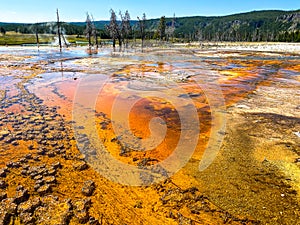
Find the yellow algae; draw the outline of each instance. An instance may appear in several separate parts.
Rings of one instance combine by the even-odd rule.
[[[37,195],[41,197],[45,207],[37,209],[35,213],[38,224],[51,224],[47,218],[54,216],[57,223],[70,216],[69,224],[79,224],[79,217],[84,217],[86,212],[75,212],[79,201],[90,199],[91,203],[88,213],[102,224],[252,224],[263,223],[282,224],[297,219],[298,195],[293,190],[299,191],[298,165],[294,162],[299,153],[292,130],[297,132],[296,98],[284,107],[291,117],[274,117],[266,113],[283,114],[273,108],[280,102],[287,103],[283,96],[288,93],[290,97],[299,88],[288,83],[291,93],[278,86],[268,94],[280,98],[275,101],[263,97],[267,91],[259,87],[275,87],[274,79],[283,75],[272,70],[269,75],[262,66],[279,67],[295,71],[299,70],[298,61],[284,62],[280,60],[262,60],[252,59],[246,60],[242,57],[255,56],[264,57],[258,53],[220,52],[215,56],[213,51],[203,53],[199,52],[196,57],[209,56],[205,63],[214,73],[203,72],[202,63],[197,59],[172,61],[170,55],[163,63],[158,60],[136,60],[116,57],[90,58],[79,59],[63,68],[72,71],[59,74],[59,68],[53,68],[46,61],[40,67],[35,65],[5,68],[9,70],[33,70],[30,75],[14,77],[21,79],[8,99],[0,98],[5,108],[1,115],[3,123],[2,129],[6,128],[21,140],[14,142],[6,137],[0,143],[1,169],[8,164],[10,172],[3,179],[9,186],[4,190],[10,198],[15,196],[17,187],[21,185],[28,189],[31,198]],[[130,130],[123,133],[124,137],[130,133],[141,140],[151,137],[150,123],[152,118],[159,117],[164,121],[168,131],[158,146],[145,150],[125,147],[113,126],[114,116],[122,117],[121,109],[134,102],[134,97],[129,94],[120,97],[120,94],[129,90],[131,80],[144,79],[160,85],[171,81],[183,90],[178,96],[178,102],[189,98],[197,110],[200,128],[199,139],[189,162],[173,176],[160,183],[141,187],[132,187],[112,182],[84,161],[89,155],[79,151],[75,133],[79,130],[90,132],[95,125],[98,139],[116,160],[133,166],[145,166],[157,164],[171,155],[178,143],[181,131],[181,123],[178,111],[171,101],[158,97],[135,96],[140,98],[132,107],[127,117]],[[196,83],[191,81],[191,77],[202,75],[202,81],[208,81],[212,74],[216,76],[213,81],[220,85],[228,108],[226,115],[229,119],[228,128],[224,133],[225,139],[216,160],[207,170],[199,173],[198,166],[208,143],[212,130],[218,124],[211,115],[212,109],[205,93]],[[72,121],[73,102],[78,86],[85,75],[96,72],[105,73],[109,80],[98,95],[93,110],[93,124],[88,127],[77,127],[76,121]],[[29,170],[41,166],[38,173],[51,173],[42,176],[45,182],[52,183],[48,193],[40,194],[35,187],[40,174],[26,175]],[[82,193],[82,187],[88,179],[95,182],[95,190],[89,198]],[[43,73],[43,67],[48,67],[50,74],[57,77],[53,81]],[[112,107],[116,100],[120,101],[117,115],[113,115]],[[183,56],[188,54],[173,50],[171,54]],[[163,94],[173,93],[168,89],[160,89]],[[157,51],[156,53],[147,52],[152,56],[165,53]],[[15,164],[9,164],[10,161],[22,163],[14,168]],[[285,139],[284,144],[277,145],[279,139]],[[171,76],[184,76],[184,79],[175,79]],[[88,67],[74,69],[73,65]],[[260,110],[267,114],[255,115]],[[39,83],[33,83],[39,79],[46,79]],[[17,215],[15,224],[21,223]],[[236,103],[246,106],[236,108]],[[286,143],[294,148],[284,147]],[[84,110],[80,118],[85,118]],[[88,143],[83,135],[82,140]],[[77,216],[71,216],[73,211]]]

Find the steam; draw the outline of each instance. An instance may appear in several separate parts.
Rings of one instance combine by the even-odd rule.
[[[38,23],[32,24],[29,26],[28,27],[27,33],[34,35],[36,35],[37,32],[40,39],[47,39],[51,38],[46,45],[57,46],[59,45],[59,41],[57,35],[57,22],[46,22],[44,23]],[[60,31],[62,36],[62,42],[65,47],[70,45],[70,43],[67,39],[66,31],[62,26]]]

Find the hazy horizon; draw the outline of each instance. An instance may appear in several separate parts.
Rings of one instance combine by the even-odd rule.
[[[174,13],[177,17],[204,16],[222,16],[248,12],[252,11],[271,10],[282,10],[287,11],[300,9],[300,0],[292,0],[282,1],[276,0],[270,1],[256,0],[249,2],[243,2],[235,0],[228,1],[218,0],[208,2],[201,0],[191,0],[187,1],[169,0],[162,1],[156,0],[142,2],[137,0],[119,1],[121,0],[83,1],[75,0],[71,1],[67,0],[63,1],[59,0],[46,1],[30,0],[10,0],[2,4],[0,18],[0,22],[17,23],[27,23],[48,22],[56,20],[56,9],[59,9],[61,21],[70,22],[84,22],[86,18],[86,13],[93,15],[95,21],[105,20],[109,20],[110,16],[109,10],[114,9],[118,15],[120,9],[123,13],[128,10],[132,20],[135,20],[145,12],[147,19],[155,19],[163,16],[172,17]]]
[[[203,16],[204,17],[217,17],[228,16],[238,14],[247,13],[257,11],[263,11],[268,10],[273,11],[271,10],[288,11],[296,11],[300,10],[300,9],[291,9],[287,10],[283,9],[263,9],[259,10],[254,10],[242,12],[233,13],[229,14],[219,15],[206,15],[208,16],[200,15],[187,15],[177,16],[174,12],[176,18],[185,17]],[[55,18],[52,20],[47,21],[31,22],[18,22],[12,21],[10,22],[6,21],[2,21],[0,20],[1,23],[22,23],[26,24],[41,23],[45,23],[56,22],[56,15],[55,13]],[[86,17],[82,20],[64,20],[60,18],[61,21],[64,22],[72,23],[75,22],[75,23],[80,22],[85,22]],[[106,19],[93,20],[96,21],[109,21],[109,18],[104,18]],[[147,20],[155,19],[159,19],[161,17],[158,17],[154,18],[147,18]],[[136,20],[137,22],[137,18],[133,18],[130,20]],[[167,18],[171,18],[174,16],[167,16]],[[117,20],[121,19],[118,16]],[[122,12],[123,14],[123,11]]]

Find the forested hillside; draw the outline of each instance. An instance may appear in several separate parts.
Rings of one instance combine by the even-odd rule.
[[[225,16],[215,17],[206,17],[198,16],[194,17],[168,18],[164,18],[165,28],[164,36],[160,38],[159,29],[161,18],[148,20],[146,22],[146,38],[149,39],[180,40],[191,41],[277,41],[300,42],[300,10],[291,11],[267,10],[265,11],[256,11]],[[0,23],[1,34],[5,34],[8,30],[22,33],[34,33],[38,30],[38,33],[50,33],[54,34],[56,31],[56,22],[49,22],[47,23],[30,24],[10,23]],[[85,22],[74,22],[69,23],[62,23],[62,27],[65,34],[75,34],[79,36],[84,35]],[[101,38],[109,38],[109,35],[105,28],[109,21],[95,21],[94,23],[99,32]],[[139,38],[139,29],[137,20],[131,20],[132,32],[131,38]]]
[[[279,11],[269,10],[267,11],[257,11],[232,15],[219,17],[191,17],[175,18],[175,37],[182,37],[194,40],[235,41],[300,41],[300,10],[294,11]],[[154,31],[158,25],[159,20],[150,20],[148,26],[149,29]],[[173,18],[166,18],[167,26],[171,26]]]

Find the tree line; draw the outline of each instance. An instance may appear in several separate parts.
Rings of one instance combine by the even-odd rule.
[[[119,21],[116,13],[112,8],[110,11],[110,19],[109,23],[105,26],[105,30],[112,41],[112,45],[115,50],[117,42],[120,49],[124,48],[128,48],[129,40],[139,38],[141,39],[141,46],[143,50],[145,38],[147,37],[146,26],[146,15],[144,12],[141,18],[139,16],[137,17],[138,21],[132,25],[130,15],[127,9],[124,14],[119,10]],[[93,44],[98,47],[98,39],[97,37],[98,31],[93,20],[92,22],[89,14],[87,14],[86,25],[84,32],[88,41],[90,47]],[[157,29],[156,36],[160,38],[161,41],[166,40],[166,32],[167,28],[166,27],[166,21],[164,16],[162,16],[158,25]],[[174,33],[175,27],[175,22],[172,30],[173,30],[172,34]],[[92,37],[94,38],[94,42],[92,44]]]
[[[81,23],[71,23],[61,22],[60,26],[64,34],[69,35],[86,36],[91,41],[96,34],[97,38],[106,39],[111,39],[114,46],[117,45],[128,47],[129,40],[141,39],[143,44],[146,39],[175,42],[208,41],[249,41],[251,42],[264,41],[300,42],[300,22],[297,20],[300,16],[300,11],[280,11],[276,10],[258,11],[227,16],[219,17],[187,17],[175,18],[175,15],[169,19],[164,16],[158,19],[147,19],[145,14],[132,20],[127,10],[123,15],[121,11],[117,14],[113,9],[110,9],[110,21],[94,21],[90,18]],[[49,23],[25,24],[8,24],[0,23],[0,31],[4,36],[7,31],[13,31],[26,34],[34,33],[49,34],[56,34],[56,28],[57,24],[55,22]],[[93,26],[93,34],[86,30],[89,26]]]

